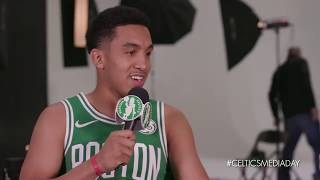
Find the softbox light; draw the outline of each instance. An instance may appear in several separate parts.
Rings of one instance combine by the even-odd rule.
[[[220,0],[222,18],[223,22],[224,30],[225,41],[227,54],[227,59],[228,69],[231,70],[235,65],[239,64],[248,53],[252,50],[256,43],[262,31],[257,26],[259,19],[250,7],[243,2],[239,0]]]
[[[179,40],[187,34],[192,30],[193,23],[196,11],[194,7],[189,0],[121,0],[121,5],[137,8],[146,14],[150,18],[151,24],[151,32],[152,40],[154,44],[173,44]]]

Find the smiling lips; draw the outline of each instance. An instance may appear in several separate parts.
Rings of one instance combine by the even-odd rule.
[[[139,76],[135,75],[130,77],[133,79],[136,80],[142,80],[143,78],[143,76]]]
[[[132,79],[135,86],[142,87],[144,85],[145,75],[143,74],[131,74],[130,77]]]

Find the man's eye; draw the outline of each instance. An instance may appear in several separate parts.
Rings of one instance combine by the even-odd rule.
[[[149,58],[151,56],[152,52],[150,51],[151,52],[147,52],[146,54]]]
[[[135,54],[136,51],[132,50],[133,51],[127,51],[127,54],[131,56]]]

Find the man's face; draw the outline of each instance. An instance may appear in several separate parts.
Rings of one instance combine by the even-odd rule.
[[[150,71],[150,57],[153,47],[150,33],[148,29],[144,26],[140,25],[123,25],[125,26],[120,26],[115,29],[115,36],[112,41],[107,44],[109,45],[103,45],[103,54],[105,61],[103,79],[106,79],[106,83],[110,90],[120,94],[121,96],[125,96],[131,88],[136,87],[142,87],[146,80]]]

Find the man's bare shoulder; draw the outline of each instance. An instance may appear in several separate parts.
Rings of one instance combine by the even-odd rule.
[[[185,121],[186,119],[186,118],[182,111],[175,107],[168,104],[164,104],[164,110],[165,114],[166,122],[168,121],[172,121],[176,119],[180,120],[181,121]]]
[[[49,177],[53,177],[57,175],[59,171],[63,157],[63,152],[65,133],[65,129],[66,125],[65,120],[65,114],[64,105],[61,103],[56,103],[51,105],[50,105],[43,110],[38,119],[34,128],[30,142],[29,149],[22,168],[21,173],[21,179],[33,179],[38,178],[42,176],[44,180]],[[50,154],[50,156],[47,155]]]
[[[208,177],[198,157],[196,149],[192,130],[189,124],[187,119],[183,113],[183,112],[176,108],[165,103],[165,117],[166,131],[168,146],[168,150],[170,161],[175,170],[175,176],[179,179],[200,179],[207,180]]]
[[[49,139],[52,141],[53,138],[57,138],[59,142],[64,140],[66,122],[64,105],[60,102],[48,106],[43,110],[38,118],[38,119],[34,128],[30,144],[30,148],[32,148],[32,146],[38,146],[39,142],[46,141]]]
[[[53,117],[57,118],[58,117],[65,117],[65,108],[63,104],[64,103],[58,102],[53,104],[52,104],[48,106],[44,109],[40,115],[40,117],[45,117],[49,118]]]
[[[42,111],[38,119],[38,120],[37,124],[51,127],[52,128],[56,128],[60,129],[64,127],[65,125],[65,120],[66,114],[64,105],[60,102],[56,103],[55,103],[48,106]]]
[[[168,104],[166,104],[164,105],[165,113],[165,119],[166,127],[167,134],[171,132],[169,131],[175,131],[176,128],[181,128],[191,130],[188,122],[186,117],[182,111],[175,107]]]
[[[65,112],[65,110],[64,106],[62,102],[58,102],[47,106],[44,110],[45,112],[50,113],[60,113]]]

